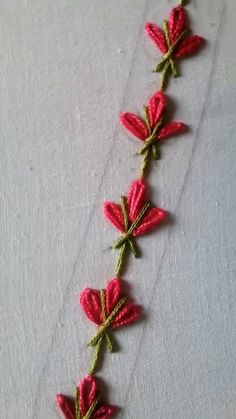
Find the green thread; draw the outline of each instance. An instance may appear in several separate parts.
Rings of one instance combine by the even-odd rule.
[[[101,336],[99,340],[96,343],[96,345],[92,345],[88,344],[91,346],[96,346],[95,349],[94,355],[93,357],[92,364],[89,371],[89,375],[95,374],[94,373],[96,369],[98,364],[99,358],[103,343],[103,336]]]
[[[159,151],[157,141],[157,134],[163,123],[163,118],[161,118],[161,119],[157,124],[149,137],[145,139],[144,143],[145,143],[141,150],[138,153],[138,155],[143,155],[143,160],[141,166],[140,173],[140,177],[143,178],[145,177],[146,171],[150,158],[153,157],[156,161],[159,157]],[[169,63],[168,61],[168,65],[169,67]]]
[[[148,107],[146,106],[143,107],[144,111],[143,118],[145,122],[147,127],[148,127],[149,134],[151,133],[151,129],[149,121],[148,111]]]
[[[166,81],[166,77],[171,66],[171,70],[175,78],[179,75],[179,74],[175,66],[174,60],[172,56],[174,51],[176,47],[186,34],[188,30],[186,29],[182,31],[175,42],[171,45],[171,43],[169,33],[168,23],[167,21],[163,21],[164,31],[166,42],[169,49],[168,50],[163,56],[161,62],[159,62],[153,71],[156,72],[162,71],[161,84],[161,88],[162,90],[165,86]]]
[[[140,212],[135,220],[131,225],[127,231],[117,240],[115,242],[112,247],[113,247],[113,249],[119,248],[126,242],[130,240],[134,231],[139,225],[141,221],[146,213],[150,206],[150,204],[149,202],[145,204],[143,208]]]
[[[122,236],[117,239],[111,248],[115,249],[119,248],[119,254],[118,259],[116,264],[115,273],[116,277],[120,277],[122,272],[124,268],[125,260],[128,250],[132,250],[131,251],[135,257],[138,257],[139,255],[138,249],[134,243],[134,240],[132,236],[133,231],[136,229],[150,206],[150,203],[145,204],[145,205],[140,213],[137,217],[135,221],[130,225],[128,218],[127,203],[127,198],[122,196],[121,199],[121,206],[123,218],[124,222],[125,232]],[[148,152],[149,154],[149,149]]]
[[[95,352],[93,358],[92,364],[90,369],[89,374],[94,374],[98,364],[99,358],[103,344],[104,340],[106,340],[106,344],[108,348],[109,352],[113,352],[113,345],[108,330],[116,316],[119,311],[126,301],[126,297],[121,298],[111,313],[107,318],[106,314],[105,291],[101,289],[100,294],[101,306],[102,308],[103,322],[94,337],[89,341],[88,346],[95,347]]]
[[[116,264],[115,273],[116,277],[120,277],[122,272],[124,268],[125,261],[125,257],[127,252],[128,243],[126,242],[120,247],[118,259]],[[131,241],[130,239],[129,243],[129,245]]]
[[[188,2],[188,0],[180,0],[179,5],[181,6],[185,6]]]
[[[163,22],[163,28],[166,41],[169,50],[171,47],[171,43],[169,33],[168,23],[165,19]],[[170,55],[170,59],[169,60],[174,77],[176,77],[178,76],[178,72],[175,66],[175,64],[173,58],[172,59]]]
[[[75,418],[77,419],[81,419],[80,413],[79,400],[79,390],[77,387],[75,390]]]
[[[84,419],[90,419],[92,418],[94,413],[95,413],[96,408],[99,401],[99,397],[97,397],[93,402],[90,407],[88,411],[84,417],[81,418]]]
[[[143,156],[143,159],[140,170],[140,178],[144,178],[146,173],[146,169],[147,169],[151,153],[150,154],[150,149],[148,148],[145,152]]]
[[[165,64],[162,72],[160,86],[160,87],[162,91],[165,87],[166,77],[168,73],[170,64],[168,60]]]

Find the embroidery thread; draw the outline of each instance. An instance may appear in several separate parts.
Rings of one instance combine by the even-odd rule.
[[[190,35],[186,25],[186,13],[184,7],[187,1],[181,0],[178,6],[172,9],[168,21],[164,20],[162,30],[156,24],[148,22],[145,26],[146,33],[155,44],[163,55],[161,60],[155,67],[154,72],[162,72],[161,81],[161,91],[156,92],[149,100],[141,117],[129,112],[120,113],[120,123],[135,137],[144,143],[137,154],[143,157],[140,172],[140,178],[133,181],[130,186],[127,196],[122,196],[119,204],[107,200],[103,206],[104,217],[122,234],[113,244],[113,249],[120,249],[115,270],[115,278],[108,281],[106,289],[96,290],[87,287],[81,294],[79,300],[81,306],[87,318],[97,326],[97,331],[87,345],[95,349],[89,373],[80,383],[75,391],[75,395],[73,399],[62,394],[56,396],[57,404],[66,419],[108,419],[116,413],[117,409],[112,405],[104,405],[101,401],[95,376],[99,361],[102,348],[107,348],[109,352],[114,352],[114,347],[112,335],[114,330],[133,323],[141,317],[141,307],[128,300],[127,296],[122,294],[122,281],[120,277],[124,270],[126,257],[130,252],[137,258],[140,254],[136,242],[137,237],[145,234],[152,230],[167,218],[167,211],[151,205],[148,199],[148,187],[145,179],[150,160],[160,158],[160,145],[166,138],[182,133],[186,127],[182,122],[172,122],[166,121],[166,98],[163,91],[166,86],[167,74],[173,74],[175,78],[179,75],[176,60],[191,54],[200,48],[204,42],[203,38],[198,35]]]
[[[180,5],[172,9],[168,21],[164,20],[163,23],[163,30],[159,28],[156,24],[148,22],[145,26],[146,32],[150,39],[152,40],[163,55],[162,60],[157,64],[153,70],[155,72],[162,72],[161,83],[161,89],[165,88],[166,78],[171,71],[174,77],[178,77],[179,73],[176,65],[175,60],[186,56],[193,53],[203,45],[204,39],[198,35],[187,35],[189,31],[186,26],[186,16],[185,9]]]

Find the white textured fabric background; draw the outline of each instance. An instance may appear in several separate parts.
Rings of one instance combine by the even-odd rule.
[[[158,77],[149,71],[157,59],[156,50],[142,33],[145,20],[161,22],[175,2],[162,0],[10,0],[0,0],[0,118],[1,274],[1,304],[0,327],[1,338],[0,401],[1,419],[52,419],[60,416],[54,402],[54,395],[60,391],[70,394],[75,383],[87,373],[91,354],[84,346],[94,331],[76,304],[76,294],[86,286],[101,287],[113,274],[116,255],[108,249],[117,234],[102,218],[101,204],[105,198],[117,200],[137,175],[140,162],[135,153],[139,144],[125,134],[118,124],[118,114],[122,109],[137,112],[158,86]],[[102,375],[109,389],[109,401],[122,407],[119,417],[129,419],[236,419],[236,259],[235,255],[236,229],[235,213],[236,157],[235,124],[236,85],[235,27],[236,15],[236,0],[193,0],[188,8],[193,31],[203,35],[209,43],[198,55],[181,63],[182,78],[170,82],[168,93],[175,103],[175,118],[186,122],[191,128],[188,134],[169,141],[162,149],[162,159],[153,170],[150,178],[153,201],[174,214],[176,223],[140,240],[144,258],[137,261],[131,260],[124,278],[130,282],[135,299],[148,311],[146,321],[116,333],[122,351],[105,358]]]

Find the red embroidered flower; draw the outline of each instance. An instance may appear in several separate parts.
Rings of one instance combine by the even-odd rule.
[[[204,43],[204,39],[197,35],[190,35],[186,36],[188,31],[186,27],[186,14],[185,10],[182,6],[173,7],[168,20],[163,22],[163,31],[156,24],[148,22],[145,26],[145,29],[148,35],[158,48],[164,55],[162,60],[156,67],[154,71],[163,71],[162,88],[164,84],[166,75],[170,69],[176,78],[178,74],[174,61],[175,58],[181,58],[194,52]]]
[[[56,395],[56,399],[57,403],[61,410],[64,415],[65,419],[108,419],[113,416],[116,410],[114,406],[101,404],[97,389],[97,385],[94,377],[88,374],[80,383],[76,390],[76,396],[74,400],[61,394]]]
[[[87,287],[80,295],[80,303],[86,315],[91,321],[99,326],[108,327],[113,329],[132,323],[137,320],[140,314],[140,306],[132,303],[126,303],[126,297],[121,297],[121,282],[119,278],[115,278],[109,281],[105,290],[95,290]],[[105,308],[105,313],[103,312]]]
[[[120,248],[120,257],[117,264],[116,273],[118,277],[122,269],[125,253],[129,247],[136,257],[138,256],[134,238],[147,233],[159,224],[166,218],[167,212],[162,209],[155,207],[151,207],[149,202],[146,202],[147,191],[147,187],[144,180],[139,179],[132,182],[128,192],[128,197],[121,197],[121,205],[108,201],[104,203],[104,215],[123,235],[113,244],[113,248]]]
[[[113,346],[110,334],[110,329],[114,329],[135,322],[139,316],[141,309],[138,305],[131,303],[127,303],[126,297],[121,295],[121,281],[117,277],[108,282],[106,289],[96,290],[87,287],[80,295],[80,303],[87,317],[94,323],[100,327],[94,337],[90,340],[89,345],[96,347],[95,355],[90,373],[93,373],[97,366],[99,356],[103,343],[107,345],[110,352],[113,352]]]
[[[148,157],[151,153],[155,159],[159,158],[159,150],[158,145],[165,139],[171,136],[181,133],[186,127],[182,122],[170,122],[164,123],[164,115],[166,107],[166,98],[163,92],[159,91],[154,94],[149,100],[148,105],[144,107],[144,119],[131,113],[120,113],[120,121],[124,127],[132,133],[138,139],[145,142],[144,147],[140,150],[139,154],[147,154]]]

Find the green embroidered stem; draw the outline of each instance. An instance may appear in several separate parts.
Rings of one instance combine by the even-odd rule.
[[[187,4],[188,0],[180,0],[179,5],[181,6],[185,6]]]
[[[95,374],[94,373],[97,367],[103,343],[103,340],[104,336],[101,336],[99,340],[96,343],[96,345],[92,345],[92,346],[96,346],[91,367],[90,366],[89,375]]]
[[[103,319],[103,324],[99,328],[97,332],[93,338],[89,341],[88,346],[95,346],[95,351],[92,364],[90,369],[89,374],[94,374],[98,364],[99,358],[104,340],[105,339],[108,348],[110,352],[113,352],[113,346],[108,330],[116,316],[116,315],[124,304],[126,300],[126,297],[121,298],[111,313],[107,318],[106,315],[105,292],[105,291],[101,289],[100,295]]]
[[[119,254],[116,266],[115,273],[116,277],[120,277],[123,270],[125,261],[125,257],[127,253],[128,247],[128,242],[126,242],[120,247]],[[131,240],[130,241],[131,243]]]
[[[140,178],[144,178],[145,177],[146,169],[147,169],[151,154],[149,147],[144,153],[143,159],[140,170]]]
[[[170,65],[170,64],[168,60],[165,64],[165,66],[164,66],[161,78],[160,87],[162,91],[165,87],[166,77],[168,73]]]

